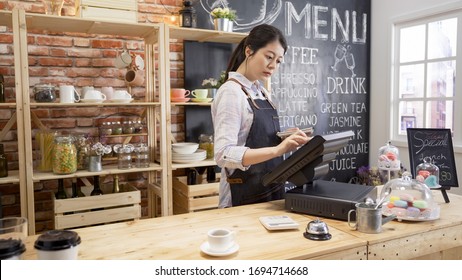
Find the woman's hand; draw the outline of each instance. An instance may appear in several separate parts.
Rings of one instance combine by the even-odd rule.
[[[297,128],[293,129],[293,128],[290,129],[296,131],[286,138],[276,147],[278,151],[277,153],[279,157],[286,153],[291,152],[295,150],[300,146],[306,144],[313,137],[308,137],[304,132]]]

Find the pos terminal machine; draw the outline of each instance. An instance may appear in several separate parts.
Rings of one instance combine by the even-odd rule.
[[[286,192],[285,197],[285,208],[288,210],[319,216],[343,220],[347,220],[348,211],[355,208],[356,202],[364,202],[366,198],[370,198],[375,201],[377,196],[377,192],[375,187],[320,180],[329,170],[329,162],[335,159],[337,152],[347,145],[349,141],[354,134],[351,130],[327,135],[316,135],[310,141],[300,148],[273,170],[265,175],[262,179],[263,185],[291,183],[297,187]]]

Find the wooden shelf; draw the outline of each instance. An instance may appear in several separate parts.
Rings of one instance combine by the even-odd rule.
[[[212,103],[210,102],[204,103],[206,102],[172,102],[171,105],[178,106],[211,106]]]
[[[8,176],[3,178],[0,178],[0,184],[15,184],[19,183],[19,171],[17,170],[10,170],[12,171],[8,171]]]
[[[217,164],[216,163],[214,160],[210,159],[205,159],[207,160],[193,162],[189,163],[172,163],[172,169],[190,168],[199,167],[213,166]]]
[[[16,103],[0,103],[0,109],[5,108],[13,109],[16,108]]]
[[[124,137],[131,137],[142,136],[146,136],[149,134],[145,133],[138,133],[136,134],[127,134],[111,135],[113,134],[109,135],[106,135],[102,134],[101,137],[111,138]]]
[[[219,31],[213,30],[192,28],[170,27],[170,39],[177,39],[194,41],[203,42],[226,43],[238,43],[247,35],[246,33],[230,32]]]
[[[157,24],[145,24],[114,22],[99,20],[86,19],[64,16],[56,16],[37,14],[26,13],[26,23],[28,31],[35,30],[57,32],[67,32],[82,33],[100,35],[126,36],[129,37],[140,37],[146,39],[156,38],[155,37],[161,26]]]
[[[0,11],[0,26],[6,26],[11,28],[12,26],[12,12],[10,11],[2,11],[4,10]]]
[[[130,169],[118,169],[116,165],[103,165],[103,170],[99,172],[90,172],[86,170],[80,170],[75,173],[63,175],[57,175],[50,172],[42,172],[34,171],[32,180],[36,182],[46,180],[51,180],[69,178],[73,178],[88,177],[98,175],[105,175],[120,174],[133,173],[144,172],[157,171],[161,171],[162,167],[158,164],[154,163],[150,163],[150,167],[144,168],[139,168],[135,167]]]
[[[30,103],[30,107],[32,108],[43,107],[100,107],[127,106],[131,106],[129,107],[136,106],[134,107],[145,106],[147,107],[152,106],[160,106],[160,102],[142,102],[120,103],[105,102],[101,103],[58,103],[60,102],[49,103],[43,102],[45,103],[41,103],[33,102],[35,103]]]

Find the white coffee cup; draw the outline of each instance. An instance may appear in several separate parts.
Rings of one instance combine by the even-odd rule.
[[[85,94],[87,91],[94,90],[94,87],[92,86],[85,86],[82,88],[82,92],[81,90],[82,94],[80,95],[85,96]]]
[[[90,91],[86,91],[83,98],[89,100],[106,100],[106,95],[97,90],[88,90]]]
[[[70,103],[79,102],[80,100],[80,95],[76,90],[74,86],[70,85],[61,85],[59,88],[60,99],[60,103]]]
[[[37,239],[34,244],[34,248],[36,249],[37,256],[39,260],[77,260],[78,258],[79,245],[81,242],[81,238],[76,232],[68,230],[50,230],[40,235]]]
[[[127,50],[125,50],[117,56],[115,60],[115,66],[120,69],[126,68],[127,67],[131,64],[132,60],[132,58],[130,54]]]
[[[116,90],[112,95],[112,99],[130,99],[133,97],[125,90]]]
[[[191,92],[191,95],[198,99],[206,99],[208,95],[208,90],[206,89],[196,89]]]
[[[213,229],[207,232],[209,246],[210,250],[216,252],[223,252],[231,248],[235,243],[234,239],[235,237],[235,232],[227,229],[221,228],[217,228],[219,229]]]
[[[111,87],[102,87],[101,91],[105,96],[106,94],[106,98],[109,100],[113,99],[113,97],[114,89]]]

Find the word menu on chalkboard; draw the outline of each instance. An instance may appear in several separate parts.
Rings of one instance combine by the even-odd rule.
[[[271,78],[271,97],[277,107],[282,131],[291,127],[307,128],[314,127],[314,135],[323,135],[350,130],[354,131],[354,137],[338,154],[335,161],[330,164],[330,171],[326,178],[338,181],[347,181],[356,175],[356,171],[359,167],[368,165],[369,143],[369,124],[370,20],[370,0],[291,0],[287,1],[277,0],[235,0],[231,1],[217,0],[200,0],[195,6],[198,13],[198,24],[200,28],[213,29],[213,20],[209,14],[214,7],[223,6],[236,10],[238,18],[234,25],[234,31],[247,32],[257,25],[265,23],[277,27],[285,34],[289,47],[280,68]],[[208,77],[207,69],[198,69],[198,63],[189,64],[185,55],[185,77],[190,73],[204,72],[204,78]],[[227,61],[214,61],[222,64],[222,70],[226,69]],[[189,57],[195,56],[190,52]]]
[[[448,189],[451,187],[458,187],[458,181],[454,156],[451,133],[450,129],[435,129],[413,128],[408,128],[407,132],[411,170],[414,179],[416,175],[416,167],[420,164],[424,162],[424,158],[429,158],[439,169],[439,183],[443,188]]]

